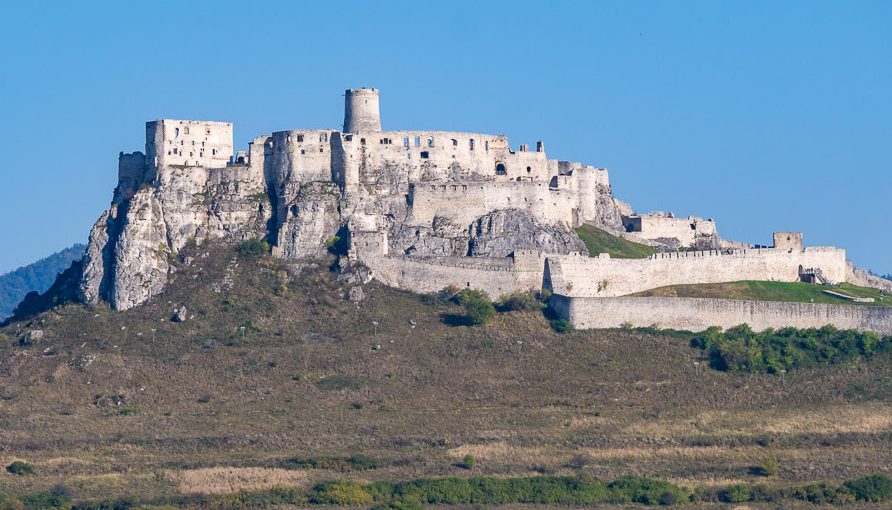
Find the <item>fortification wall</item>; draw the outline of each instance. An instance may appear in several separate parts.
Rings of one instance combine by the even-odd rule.
[[[744,323],[758,331],[770,328],[796,327],[801,328],[818,328],[829,324],[841,329],[853,329],[861,331],[871,331],[886,335],[892,334],[892,308],[845,305],[711,299],[656,297],[621,297],[605,298],[553,296],[551,302],[558,315],[574,324],[578,328],[616,328],[628,323],[636,327],[656,326],[662,328],[702,331],[711,326],[730,328]]]
[[[167,165],[188,166],[201,166],[210,168],[225,167],[231,159],[233,152],[232,124],[228,122],[220,122],[185,120],[162,119],[146,123],[146,156],[149,166],[154,169]]]
[[[451,218],[459,224],[469,224],[481,216],[497,210],[516,208],[529,210],[535,218],[543,222],[558,223],[573,226],[578,215],[579,195],[571,191],[551,188],[544,182],[457,182],[440,184],[430,183],[416,183],[411,185],[409,191],[409,202],[412,207],[411,225],[429,225],[435,216],[443,216]]]
[[[717,251],[706,251],[659,253],[645,259],[612,259],[608,256],[590,257],[569,255],[551,257],[548,264],[561,274],[551,276],[555,293],[569,296],[588,297],[610,297],[626,295],[669,285],[715,283],[745,280],[761,280],[793,282],[799,280],[799,266],[822,269],[826,277],[835,282],[845,281],[846,275],[845,251],[840,249],[817,247],[801,251],[777,249],[759,249],[741,250],[728,253]]]
[[[299,182],[323,181],[327,182],[332,180],[331,161],[332,163],[330,138],[334,130],[292,130],[286,131],[274,132],[266,142],[265,159],[271,176],[275,177],[278,182],[292,181]]]
[[[625,222],[628,229],[633,233],[645,239],[654,240],[662,238],[673,238],[678,240],[681,246],[688,247],[693,246],[698,237],[711,236],[716,235],[716,229],[715,222],[711,220],[705,220],[695,217],[678,218],[674,217],[657,215],[631,216]]]
[[[482,290],[493,299],[512,292],[541,289],[545,255],[533,252],[522,252],[512,257],[479,259],[464,257],[431,257],[383,256],[364,256],[360,258],[372,271],[372,276],[377,280],[387,285],[420,293],[434,293],[450,285],[459,288],[470,288]]]

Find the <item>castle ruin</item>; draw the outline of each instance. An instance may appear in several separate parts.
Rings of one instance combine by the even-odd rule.
[[[293,260],[321,258],[335,238],[350,242],[343,264],[363,264],[375,280],[415,292],[434,292],[447,286],[479,288],[494,298],[511,292],[547,288],[554,293],[556,308],[580,326],[618,326],[620,317],[600,317],[596,323],[579,314],[592,300],[617,298],[661,286],[746,280],[799,281],[805,267],[829,282],[851,281],[859,284],[892,288],[847,264],[844,249],[803,247],[801,234],[777,234],[773,248],[763,248],[720,240],[714,222],[695,217],[677,218],[669,213],[638,214],[613,196],[607,170],[582,163],[548,159],[543,141],[512,147],[504,135],[437,131],[386,131],[382,128],[379,90],[363,88],[346,90],[343,129],[301,129],[275,132],[252,139],[246,151],[233,152],[232,123],[165,119],[146,123],[145,151],[119,155],[119,180],[111,205],[93,227],[78,294],[84,302],[106,301],[119,310],[134,307],[162,291],[173,269],[168,258],[188,244],[217,239],[233,242],[254,238],[268,238],[275,256]],[[589,253],[573,229],[586,224],[659,249],[647,259],[613,259],[607,254]],[[645,311],[636,322],[648,322]]]

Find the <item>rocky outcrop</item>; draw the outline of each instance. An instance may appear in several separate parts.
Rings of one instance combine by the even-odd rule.
[[[111,254],[114,244],[109,242],[110,237],[114,235],[115,227],[114,221],[118,206],[112,206],[111,208],[103,212],[92,228],[89,237],[87,249],[83,259],[83,273],[77,291],[78,299],[84,303],[96,304],[107,295],[108,276],[111,265]]]
[[[846,282],[859,286],[873,288],[892,293],[892,281],[886,279],[859,268],[855,267],[852,263],[847,261]]]
[[[400,254],[420,256],[462,256],[466,255],[470,235],[468,225],[461,225],[444,216],[438,216],[434,218],[431,226],[415,226],[403,224],[398,224],[391,228],[389,235],[390,252]]]
[[[167,243],[168,235],[167,225],[164,220],[163,203],[156,197],[154,188],[146,187],[136,193],[131,200],[120,234],[114,249],[114,259],[112,265],[113,277],[110,289],[109,300],[116,309],[126,310],[143,302],[162,291],[167,281],[170,267],[168,260],[169,248]]]
[[[518,209],[507,209],[498,211],[485,215],[473,223],[470,228],[470,236],[467,255],[477,257],[505,257],[511,255],[516,248],[529,249],[552,254],[567,254],[573,252],[587,254],[586,247],[573,230],[562,224],[544,224],[536,221],[529,211]]]
[[[308,183],[301,187],[296,197],[284,210],[284,218],[278,231],[277,240],[272,253],[280,258],[291,259],[319,258],[326,255],[328,245],[334,238],[341,225],[338,202],[340,194],[337,185],[333,183]]]

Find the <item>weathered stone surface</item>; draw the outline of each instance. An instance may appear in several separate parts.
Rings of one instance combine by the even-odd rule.
[[[464,256],[467,252],[468,242],[470,237],[468,225],[461,225],[446,216],[435,216],[430,227],[401,224],[395,225],[390,231],[390,251],[407,255],[426,256]]]
[[[174,322],[180,323],[185,322],[188,318],[188,309],[184,306],[180,306],[175,312],[171,319]]]
[[[277,242],[273,249],[273,255],[291,260],[322,257],[326,255],[328,248],[327,242],[333,239],[341,225],[341,221],[338,207],[339,191],[335,183],[309,183],[301,187],[294,201],[285,208],[285,217],[278,232]]]
[[[347,295],[347,299],[352,302],[357,303],[363,301],[365,298],[365,294],[362,287],[356,286],[357,287],[352,287],[348,290]]]
[[[113,307],[120,310],[126,310],[143,302],[162,291],[166,283],[169,269],[168,257],[167,230],[161,203],[155,196],[154,189],[146,187],[137,192],[130,202],[123,227],[114,250],[114,274],[109,297]]]
[[[482,217],[471,225],[468,255],[476,257],[505,257],[511,255],[515,249],[530,249],[553,254],[567,254],[573,252],[588,254],[585,245],[569,227],[559,224],[544,224],[537,221],[528,211],[519,209],[509,209],[491,213]]]
[[[110,233],[114,231],[114,218],[117,206],[111,208],[103,212],[92,228],[90,234],[87,248],[83,261],[83,274],[77,291],[79,299],[83,302],[93,304],[98,303],[105,295],[111,261],[111,248],[109,244]]]

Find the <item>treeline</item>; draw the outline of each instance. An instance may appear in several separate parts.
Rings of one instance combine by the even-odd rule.
[[[166,507],[236,510],[255,508],[272,508],[286,505],[373,508],[379,510],[420,510],[429,505],[494,505],[523,504],[585,506],[608,503],[659,506],[683,505],[696,502],[755,503],[765,502],[800,501],[823,504],[847,505],[856,502],[892,502],[892,477],[880,474],[867,476],[837,484],[819,483],[790,487],[772,487],[761,485],[738,485],[690,490],[665,481],[633,476],[624,477],[609,483],[586,476],[541,476],[514,478],[477,477],[465,479],[457,478],[423,479],[401,482],[378,482],[363,484],[353,481],[332,481],[320,483],[311,488],[280,488],[220,495],[196,495],[174,500],[142,502],[135,498],[73,503],[63,489],[16,498],[0,496],[0,508],[7,510],[121,510]]]
[[[796,368],[812,367],[817,365],[843,362],[860,357],[868,359],[880,353],[892,351],[892,336],[883,337],[871,332],[860,332],[852,330],[840,330],[830,325],[820,328],[799,329],[795,328],[769,329],[756,333],[746,324],[723,331],[715,326],[693,337],[691,346],[701,349],[707,353],[710,366],[715,369],[725,371],[778,373]]]
[[[11,315],[16,306],[20,303],[29,292],[42,293],[49,289],[58,275],[71,266],[72,262],[79,260],[83,257],[86,246],[81,244],[76,244],[70,247],[53,254],[29,265],[19,268],[0,277],[0,320]]]

